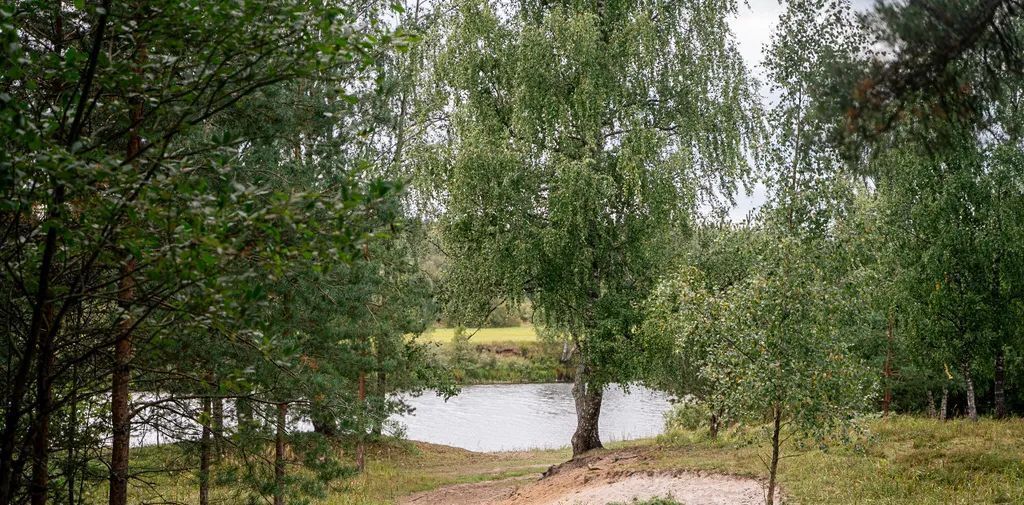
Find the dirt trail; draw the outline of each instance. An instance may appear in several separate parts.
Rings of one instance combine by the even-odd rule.
[[[754,505],[764,503],[763,486],[757,480],[733,476],[691,472],[642,470],[645,454],[630,452],[616,452],[601,454],[573,461],[551,468],[539,479],[529,477],[450,486],[409,496],[398,502],[403,505],[600,505],[612,503],[628,503],[634,499],[669,498],[686,505]]]

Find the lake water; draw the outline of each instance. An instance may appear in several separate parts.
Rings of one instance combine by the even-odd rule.
[[[505,451],[563,447],[569,445],[576,423],[570,383],[544,383],[540,384],[520,384],[464,386],[458,395],[447,400],[430,393],[404,399],[414,410],[409,414],[392,417],[392,421],[404,426],[406,439],[458,447],[475,451]],[[668,395],[639,386],[631,386],[627,392],[617,385],[606,387],[599,426],[603,442],[650,437],[661,433],[664,425],[664,413],[671,408]],[[173,401],[174,410],[144,409],[137,419],[132,435],[132,446],[140,446],[167,443],[180,439],[198,439],[200,430],[199,424],[192,420],[198,415],[199,403],[193,400]],[[293,418],[289,422],[291,430],[309,431],[313,428],[307,419]],[[229,402],[225,407],[227,427],[234,426],[234,409]],[[143,393],[136,401],[151,401],[159,397]],[[167,434],[157,430],[153,426],[172,427]],[[189,416],[181,417],[178,412],[190,412]]]
[[[408,439],[453,446],[475,451],[503,451],[563,447],[568,445],[576,426],[575,411],[570,384],[563,383],[484,385],[462,387],[460,394],[447,400],[430,393],[405,400],[416,410],[411,414],[392,418],[405,425]],[[631,386],[628,393],[613,384],[605,392],[599,426],[602,441],[624,440],[649,437],[662,433],[665,413],[671,406],[668,395],[639,386]]]

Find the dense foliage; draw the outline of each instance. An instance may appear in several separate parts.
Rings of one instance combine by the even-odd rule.
[[[354,112],[375,109],[391,91],[380,86],[384,54],[397,53],[411,40],[400,28],[380,22],[392,8],[371,3],[346,5],[312,2],[200,3],[22,2],[2,6],[4,43],[3,74],[2,220],[4,345],[3,434],[0,449],[0,503],[43,503],[50,497],[74,503],[103,476],[96,464],[109,466],[109,503],[126,503],[129,481],[154,470],[130,467],[129,446],[154,437],[198,440],[199,501],[208,501],[210,460],[228,445],[239,449],[238,469],[253,497],[317,493],[338,470],[313,445],[304,450],[319,472],[306,485],[292,485],[285,473],[284,435],[296,415],[312,416],[328,430],[343,416],[348,433],[368,434],[399,406],[385,397],[389,391],[448,383],[406,334],[420,332],[434,319],[429,280],[419,272],[410,242],[416,235],[403,216],[402,181],[376,162],[392,148],[367,134],[392,125]],[[266,445],[277,445],[270,461],[262,453]]]
[[[731,0],[432,1],[13,1],[0,5],[0,399],[0,503],[83,503],[100,488],[111,505],[128,504],[132,486],[163,470],[132,461],[131,446],[162,440],[181,444],[176,470],[194,471],[198,502],[209,504],[212,484],[230,482],[231,501],[301,502],[327,493],[332,481],[363,469],[366,441],[394,431],[387,419],[406,408],[394,393],[455,393],[455,382],[510,377],[573,377],[577,416],[574,455],[602,446],[598,427],[604,387],[641,380],[687,400],[714,432],[738,423],[767,429],[770,490],[787,436],[822,443],[872,411],[1003,417],[1024,412],[1024,183],[1021,2],[1014,0],[930,0],[880,3],[858,16],[847,0],[788,0],[764,56],[766,100],[738,52],[729,22],[743,6]],[[546,340],[499,364],[460,330],[444,355],[417,338],[434,325],[522,324],[528,317]],[[741,223],[724,217],[742,187],[765,187],[768,199]],[[355,466],[334,457],[339,446],[354,448]]]
[[[499,3],[456,2],[438,37],[446,42],[436,59],[432,84],[444,98],[435,106],[447,113],[443,134],[428,142],[421,164],[442,211],[439,220],[451,260],[444,274],[448,308],[470,322],[504,299],[530,298],[537,322],[566,336],[577,359],[574,391],[579,423],[572,444],[577,453],[601,446],[597,431],[603,387],[610,382],[632,380],[644,364],[630,360],[635,330],[643,316],[639,304],[670,262],[676,237],[687,228],[698,205],[723,192],[730,195],[738,178],[748,170],[744,155],[756,110],[747,77],[725,20],[737,7],[731,3],[614,1],[513,4],[507,13]]]

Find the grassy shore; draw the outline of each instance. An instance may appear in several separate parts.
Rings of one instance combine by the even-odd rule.
[[[367,465],[365,473],[338,479],[327,485],[325,496],[312,499],[311,503],[326,505],[383,505],[395,503],[399,497],[448,485],[538,475],[550,466],[570,459],[569,449],[491,453],[482,453],[427,443],[390,440],[369,446],[366,457]],[[130,503],[138,505],[157,503],[198,504],[198,482],[195,455],[178,445],[134,449],[132,453],[133,471],[142,475],[130,483]],[[244,503],[249,491],[240,492],[236,482],[239,474],[220,468],[227,465],[215,465],[212,474],[211,503]],[[85,492],[86,503],[99,505],[107,503],[107,486],[98,480]],[[336,449],[341,461],[351,468],[354,464],[354,448],[341,442]],[[288,473],[299,471],[296,466],[289,464]],[[168,468],[191,469],[176,471],[155,471]],[[269,457],[271,448],[263,452]]]
[[[436,328],[420,337],[421,341],[435,343],[438,358],[451,369],[457,382],[466,385],[477,384],[552,382],[562,380],[571,380],[572,369],[559,362],[562,347],[556,342],[547,342],[540,340],[533,326],[465,329],[461,339],[456,339],[456,330],[452,328]]]
[[[787,503],[847,505],[859,504],[973,504],[1024,503],[1024,421],[1018,419],[1005,421],[983,420],[977,423],[957,420],[944,423],[928,419],[898,417],[867,422],[868,436],[855,444],[824,449],[803,449],[789,443],[779,472]],[[554,450],[499,453],[474,453],[455,448],[417,443],[391,442],[375,446],[370,452],[366,474],[340,479],[329,486],[326,497],[313,502],[334,505],[393,504],[398,497],[448,484],[477,482],[540,474],[547,467],[569,458],[568,450]],[[760,458],[768,449],[745,434],[725,434],[717,440],[709,440],[704,433],[678,430],[655,439],[614,444],[607,450],[640,453],[643,457],[622,460],[621,472],[659,470],[700,470],[761,478],[765,472]],[[149,477],[150,485],[137,484],[132,490],[137,504],[161,499],[187,503],[196,503],[196,478],[192,470]],[[174,446],[135,450],[138,464],[189,466]],[[215,467],[216,496],[230,497],[230,480],[218,479]],[[90,503],[104,503],[103,486],[97,484]],[[348,458],[352,451],[339,450]]]
[[[473,344],[516,343],[528,343],[537,342],[539,338],[533,326],[520,326],[518,327],[483,328],[468,328],[464,330],[466,336],[471,336],[469,342]],[[448,344],[452,342],[456,332],[456,328],[435,328],[420,337],[424,341]]]
[[[943,423],[935,420],[898,416],[866,423],[868,437],[852,445],[839,445],[826,449],[800,449],[791,443],[786,447],[780,469],[781,483],[790,503],[847,505],[860,504],[971,504],[1024,503],[1024,420],[982,420],[976,423],[958,420]],[[749,445],[744,437],[725,437],[717,441],[710,441],[704,433],[678,431],[659,437],[658,444],[666,449],[658,465],[665,468],[686,468],[761,477],[766,473],[760,457],[768,453],[764,444]]]

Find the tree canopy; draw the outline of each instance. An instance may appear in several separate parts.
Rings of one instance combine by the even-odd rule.
[[[770,502],[787,436],[821,443],[878,411],[1005,417],[1024,409],[1024,179],[1021,4],[1015,0],[882,1],[859,13],[845,0],[786,0],[759,75],[743,61],[731,23],[747,6],[734,0],[414,1],[13,1],[0,6],[0,374],[0,503],[90,502],[99,488],[111,505],[127,505],[134,482],[176,466],[193,473],[198,502],[209,505],[215,483],[230,481],[233,501],[301,502],[326,496],[333,481],[364,470],[368,444],[395,434],[392,415],[410,410],[402,395],[457,393],[458,360],[468,350],[465,327],[528,310],[541,335],[562,345],[552,376],[572,379],[577,426],[571,441],[574,457],[601,446],[599,421],[605,387],[645,383],[699,408],[713,435],[727,424],[767,428]],[[176,441],[182,460],[153,469],[132,450],[154,436]],[[455,367],[419,336],[440,324],[456,325]],[[743,189],[765,188],[766,199],[742,221],[726,218]]]

